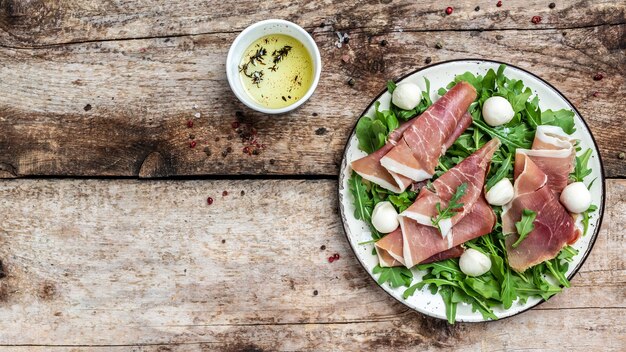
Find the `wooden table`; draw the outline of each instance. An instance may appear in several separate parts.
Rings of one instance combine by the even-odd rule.
[[[449,1],[455,12],[447,17],[442,2],[354,1],[321,2],[296,1],[0,0],[0,177],[7,179],[0,182],[0,255],[4,276],[0,281],[0,347],[14,351],[136,350],[141,351],[231,350],[557,350],[606,351],[623,349],[626,333],[626,225],[626,136],[626,3],[622,1],[557,1],[553,10],[547,1],[482,1]],[[413,312],[384,293],[358,264],[344,237],[337,209],[337,174],[343,146],[362,109],[385,87],[385,82],[427,63],[460,58],[486,58],[509,62],[536,73],[561,90],[575,104],[589,124],[599,144],[606,172],[607,202],[602,229],[590,257],[573,280],[573,286],[534,310],[498,322],[450,325]],[[324,68],[319,86],[312,99],[294,113],[270,117],[250,111],[234,98],[226,83],[224,63],[230,42],[247,25],[265,18],[285,18],[306,27],[320,47]],[[254,129],[263,148],[257,156],[242,153],[246,143],[231,125],[237,120],[245,132]],[[349,43],[337,48],[337,32],[349,34]],[[341,259],[331,264],[326,257],[339,252]],[[530,23],[532,16],[542,16],[539,24]]]

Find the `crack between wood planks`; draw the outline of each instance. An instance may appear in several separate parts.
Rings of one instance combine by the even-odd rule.
[[[575,26],[557,27],[523,28],[514,27],[512,28],[466,28],[444,29],[404,29],[400,28],[389,30],[381,29],[381,27],[371,26],[363,26],[340,28],[334,28],[332,24],[325,26],[331,29],[315,31],[320,28],[316,26],[310,27],[305,27],[306,30],[315,34],[334,34],[335,32],[374,31],[379,30],[375,35],[381,35],[393,33],[427,33],[450,32],[496,32],[519,31],[554,31],[569,30],[588,29],[607,26],[619,26],[626,25],[626,21],[621,22]],[[87,40],[80,40],[32,46],[13,46],[0,43],[0,48],[19,50],[25,50],[48,49],[62,46],[112,42],[123,41],[148,40],[187,37],[192,37],[208,35],[237,34],[242,30],[222,31],[211,31],[196,33],[180,33],[164,35],[115,38]],[[16,36],[2,28],[0,28],[11,36],[17,38]]]

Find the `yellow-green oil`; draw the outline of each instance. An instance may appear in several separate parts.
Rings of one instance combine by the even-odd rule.
[[[245,89],[250,96],[262,106],[269,108],[280,108],[288,106],[296,102],[304,96],[311,86],[313,79],[313,65],[311,57],[305,46],[296,39],[290,36],[281,34],[273,34],[262,37],[251,44],[245,51],[239,67],[241,80]]]

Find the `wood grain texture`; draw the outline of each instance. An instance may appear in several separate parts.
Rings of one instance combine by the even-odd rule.
[[[318,28],[324,23],[322,30],[329,32],[368,28],[378,31],[440,31],[445,30],[574,28],[625,23],[626,5],[623,1],[599,0],[558,1],[554,10],[548,7],[549,2],[537,0],[527,1],[504,1],[502,7],[496,7],[496,1],[455,1],[448,4],[430,1],[395,1],[387,0],[315,2],[309,1],[220,1],[194,0],[184,1],[64,0],[1,0],[0,5],[0,46],[29,47],[74,42],[177,36],[195,34],[238,32],[252,23],[269,18],[281,18],[295,22],[308,29]],[[445,16],[445,8],[454,5],[454,14]],[[542,16],[540,24],[532,24],[531,17]]]
[[[359,114],[384,87],[386,80],[396,78],[422,66],[429,56],[434,63],[449,59],[484,58],[510,62],[543,77],[572,101],[588,122],[599,144],[608,177],[626,176],[626,163],[617,157],[626,150],[624,117],[626,88],[626,24],[562,30],[451,31],[447,32],[381,32],[376,29],[361,28],[350,31],[351,41],[340,49],[335,46],[336,34],[316,28],[312,33],[322,52],[324,72],[317,90],[309,102],[294,112],[280,116],[269,116],[251,112],[235,99],[226,82],[224,63],[229,44],[237,33],[84,43],[35,49],[0,48],[0,177],[41,175],[162,177],[171,176],[239,174],[336,175],[345,142]],[[242,150],[246,145],[230,125],[238,118],[248,130],[257,129],[256,139],[265,146],[259,155],[245,155]],[[603,72],[604,80],[594,81],[592,77],[599,72]],[[194,128],[186,128],[187,120],[194,120]],[[191,136],[198,145],[190,149]],[[352,77],[354,86],[346,84]],[[443,47],[436,50],[438,41]]]
[[[626,180],[607,181],[607,210],[601,232],[590,257],[573,280],[573,286],[546,303],[524,314],[497,322],[448,326],[445,322],[425,317],[409,310],[376,287],[351,252],[342,231],[335,198],[336,180],[145,181],[129,180],[18,180],[0,181],[0,253],[7,276],[0,281],[0,345],[9,350],[30,351],[34,344],[45,350],[92,350],[97,346],[117,346],[111,350],[122,350],[132,347],[139,351],[254,350],[331,350],[343,349],[378,350],[533,350],[618,351],[626,341],[626,261],[623,255],[625,249]],[[329,264],[326,257],[338,252],[342,259]],[[216,199],[212,206],[205,205],[208,195]]]

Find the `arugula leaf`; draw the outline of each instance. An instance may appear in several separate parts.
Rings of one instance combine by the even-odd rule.
[[[489,91],[493,92],[496,82],[496,77],[497,79],[496,73],[493,69],[489,69],[488,71],[482,80],[481,84],[483,93],[484,92],[489,92]]]
[[[578,254],[580,252],[574,248],[570,246],[565,246],[558,255],[557,257],[559,260],[572,261],[574,256]]]
[[[512,245],[513,248],[517,248],[522,241],[534,230],[534,225],[533,223],[535,219],[537,214],[533,211],[528,209],[524,209],[522,213],[522,217],[520,221],[516,222],[515,224],[519,237]]]
[[[583,217],[581,221],[583,225],[583,236],[585,236],[588,230],[591,213],[595,212],[598,208],[596,205],[592,204],[587,210],[582,213]]]
[[[408,287],[413,279],[413,275],[411,271],[404,267],[382,267],[378,265],[373,268],[373,274],[380,274],[380,275],[377,281],[381,285],[387,281],[392,288],[396,288],[402,286]]]
[[[518,148],[529,149],[532,144],[531,138],[534,136],[534,131],[530,131],[525,124],[520,124],[514,127],[508,127],[504,126],[492,127],[486,124],[484,121],[474,118],[472,124],[488,134],[492,137],[496,137],[500,139],[502,143],[508,147],[510,152],[514,152]]]
[[[417,268],[419,270],[426,270],[430,269],[433,275],[437,276],[444,272],[449,272],[447,273],[453,274],[451,276],[459,278],[463,275],[458,264],[455,260],[451,259],[447,259],[447,260],[436,262],[418,265]]]
[[[504,178],[510,173],[513,168],[512,163],[512,154],[508,154],[507,158],[501,163],[496,172],[486,183],[486,191],[488,191],[497,183]]]
[[[539,101],[538,96],[535,96],[532,101],[525,103],[525,111],[528,118],[529,125],[534,129],[536,129],[538,125],[541,125],[541,110],[538,105]]]
[[[426,91],[422,93],[422,96],[424,108],[422,109],[420,113],[424,111],[425,109],[431,105],[432,105],[432,101],[430,97],[430,82],[425,76],[424,79],[426,87]]]
[[[390,110],[379,111],[380,102],[375,102],[375,119],[380,121],[386,126],[389,133],[394,130],[399,126],[399,122],[394,113]]]
[[[373,120],[367,117],[362,117],[358,122],[356,128],[356,134],[359,144],[360,149],[369,154],[381,148],[386,143],[387,130],[386,126],[379,120]]]
[[[355,203],[355,218],[366,221],[366,222],[370,222],[374,204],[368,193],[360,175],[354,173],[352,177],[349,180],[349,187],[352,194],[354,198]]]
[[[391,202],[397,210],[399,214],[400,213],[407,209],[411,205],[412,205],[415,200],[417,196],[416,192],[409,191],[405,191],[399,195],[391,194],[388,196],[387,200]]]
[[[454,79],[455,84],[460,82],[463,81],[467,82],[473,85],[477,92],[481,92],[482,90],[482,78],[480,75],[476,76],[472,73],[468,71],[460,75],[456,75]]]
[[[567,266],[561,264],[559,258],[555,258],[544,263],[550,272],[558,281],[562,286],[566,287],[570,287],[570,283],[568,279],[567,279],[565,275],[567,271]]]
[[[574,123],[574,112],[570,110],[563,109],[555,111],[549,109],[542,112],[541,115],[541,121],[543,125],[549,125],[558,126],[562,128],[567,134],[571,134],[575,132]]]
[[[532,92],[530,88],[526,88],[521,94],[515,94],[514,92],[510,92],[507,97],[513,108],[514,112],[519,112],[525,109],[526,105],[526,103],[532,94]]]
[[[455,194],[451,198],[446,207],[447,208],[441,209],[441,203],[436,204],[437,215],[431,218],[432,225],[438,228],[441,233],[440,222],[445,219],[451,218],[460,211],[464,204],[458,202],[461,197],[466,193],[467,187],[467,183],[463,183],[459,185],[455,191]]]
[[[584,178],[592,173],[592,170],[588,166],[588,162],[593,151],[589,148],[581,155],[576,157],[576,162],[574,170],[572,174],[570,174],[570,178],[575,182],[583,182]]]
[[[387,90],[391,95],[397,86],[395,82],[391,80],[388,80],[387,83]]]
[[[488,275],[487,277],[466,277],[464,280],[465,283],[475,291],[483,297],[487,299],[492,299],[501,300],[500,293],[500,288],[497,281],[490,279]]]
[[[453,302],[453,289],[448,287],[443,287],[439,292],[443,299],[445,305],[446,311],[446,317],[450,325],[455,323],[456,314],[457,302]]]

